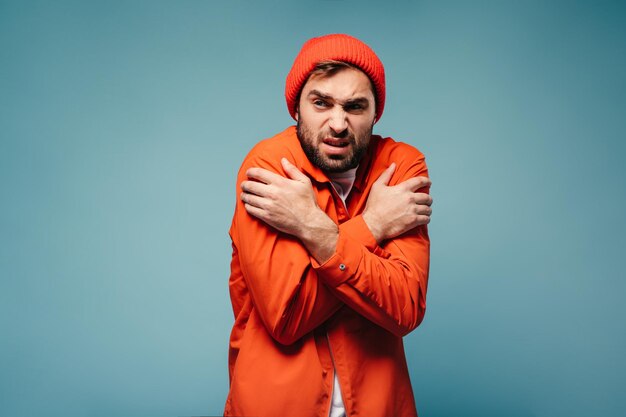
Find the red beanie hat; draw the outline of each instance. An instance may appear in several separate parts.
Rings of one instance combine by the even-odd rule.
[[[286,80],[285,96],[290,115],[295,119],[296,110],[300,93],[310,74],[319,62],[331,60],[349,63],[361,69],[370,79],[375,90],[376,102],[376,117],[375,122],[379,120],[383,112],[385,101],[385,77],[383,64],[370,47],[361,41],[351,36],[343,34],[332,34],[309,39],[303,46],[296,58]]]

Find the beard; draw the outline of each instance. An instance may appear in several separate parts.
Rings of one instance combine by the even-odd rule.
[[[368,147],[372,133],[373,125],[362,131],[355,133],[347,129],[337,135],[331,130],[318,133],[317,137],[300,117],[297,123],[297,136],[304,152],[310,162],[321,169],[325,172],[334,173],[345,172],[358,166]],[[350,141],[347,146],[351,146],[351,151],[347,156],[339,155],[326,155],[321,152],[318,145],[322,142],[324,138],[335,138]]]

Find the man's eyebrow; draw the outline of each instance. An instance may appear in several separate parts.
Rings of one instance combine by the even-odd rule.
[[[344,104],[368,104],[369,102],[369,100],[365,97],[357,97],[353,98],[346,100]]]
[[[328,95],[323,93],[318,90],[311,90],[308,94],[307,96],[317,96],[324,99],[332,99],[332,96]]]
[[[368,104],[369,100],[365,97],[359,96],[361,97],[357,97],[351,98],[345,101],[342,105],[349,104]],[[330,95],[325,94],[318,90],[315,90],[315,89],[310,91],[307,95],[309,97],[314,96],[327,100],[331,100],[335,101],[335,99]]]

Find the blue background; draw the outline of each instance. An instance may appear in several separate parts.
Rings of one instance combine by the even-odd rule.
[[[374,131],[413,144],[426,154],[433,183],[432,259],[427,316],[421,327],[404,339],[420,416],[623,416],[626,412],[625,249],[626,215],[626,5],[622,2],[588,1],[390,2],[341,1],[125,2],[0,2],[0,416],[182,416],[220,414],[227,392],[227,343],[233,319],[227,291],[230,249],[227,232],[235,200],[234,180],[239,163],[253,144],[291,124],[283,99],[284,78],[303,41],[313,36],[335,32],[351,33],[372,45],[387,66],[388,98],[385,113]]]

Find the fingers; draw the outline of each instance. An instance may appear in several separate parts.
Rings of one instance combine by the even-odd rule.
[[[405,187],[409,190],[415,192],[423,188],[430,187],[432,181],[428,177],[422,176],[410,178],[409,179],[399,184]]]
[[[418,225],[428,224],[430,221],[430,217],[432,214],[432,207],[433,199],[430,195],[423,193],[414,193],[414,200],[416,204],[416,208],[417,220]]]
[[[283,168],[290,179],[296,180],[302,182],[310,182],[309,178],[305,175],[294,165],[285,158],[282,158],[281,161]]]
[[[241,201],[247,206],[253,206],[258,208],[265,209],[266,207],[267,200],[263,197],[245,192],[241,192],[240,197]]]
[[[430,223],[432,213],[432,209],[430,206],[432,203],[432,199],[429,195],[421,193],[417,194],[419,200],[424,202],[423,204],[417,203],[415,211],[417,215],[416,224],[419,225],[426,225]]]
[[[430,206],[424,205],[417,205],[416,208],[416,213],[419,215],[431,216],[432,214],[432,209]]]
[[[413,201],[415,204],[422,205],[431,206],[433,202],[433,198],[429,194],[423,193],[414,193],[413,196]]]
[[[243,181],[241,184],[241,189],[246,193],[252,194],[260,196],[267,196],[269,190],[269,186],[264,183],[256,181]]]
[[[396,163],[392,163],[378,178],[375,183],[386,185],[388,185],[389,182],[394,172],[396,167]]]
[[[246,203],[244,203],[244,206],[247,212],[251,215],[261,220],[266,221],[267,215],[266,211],[262,209]]]
[[[280,175],[263,168],[255,167],[247,169],[246,174],[248,178],[256,180],[266,184],[270,184],[279,181],[284,178]]]
[[[267,184],[279,183],[286,177],[263,168],[255,167],[247,169],[246,174],[248,178]],[[285,158],[281,158],[281,162],[282,166],[289,179],[296,180],[302,182],[310,182],[309,178],[304,174],[294,165]]]
[[[418,215],[417,218],[416,224],[417,226],[429,224],[431,219],[430,216],[422,215]]]

